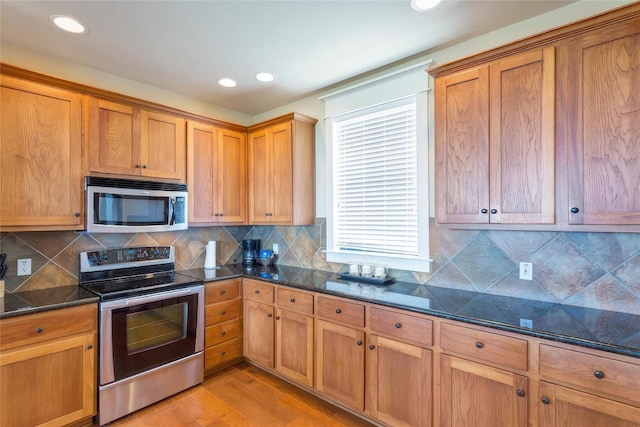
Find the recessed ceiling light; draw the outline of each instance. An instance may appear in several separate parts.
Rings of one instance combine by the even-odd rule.
[[[255,76],[256,79],[262,82],[269,82],[273,81],[275,77],[271,74],[266,72],[259,72],[261,73],[257,73]]]
[[[426,11],[434,8],[441,4],[443,0],[411,0],[411,5],[414,10],[419,11]]]
[[[237,83],[232,79],[228,78],[223,78],[218,81],[218,82],[221,86],[228,87],[235,87]]]
[[[68,16],[60,15],[53,15],[49,17],[49,21],[61,29],[75,34],[87,34],[88,30],[86,26],[76,19]]]

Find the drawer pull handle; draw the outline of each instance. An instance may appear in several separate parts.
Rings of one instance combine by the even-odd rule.
[[[396,323],[395,326],[395,328],[399,328],[398,329],[402,327],[401,323]]]
[[[517,390],[517,395],[520,397],[524,397],[525,395],[525,391],[521,389]]]
[[[43,328],[39,327],[38,326],[35,330],[36,333],[41,333],[43,332]]]
[[[226,290],[222,289],[224,290],[221,290],[221,294],[223,295],[226,294]]]
[[[267,315],[269,319],[270,318],[274,316],[270,313]]]
[[[257,289],[253,292],[255,292],[255,294],[259,294],[261,292]]]
[[[226,351],[222,351],[221,354],[223,356],[227,355],[226,354]]]
[[[605,375],[604,372],[597,370],[592,374],[598,379],[603,379]]]
[[[221,331],[221,335],[224,336],[226,335],[226,331]]]
[[[93,345],[91,344],[89,344],[85,347],[89,350],[93,349]]]
[[[549,398],[545,397],[542,397],[541,400],[542,403],[546,405],[550,404],[550,402]]]
[[[226,310],[223,310],[221,313],[221,315],[226,315]]]
[[[359,346],[362,346],[363,342],[359,340],[355,343]]]
[[[336,314],[340,314],[341,312],[341,308],[340,310],[339,308],[335,310]]]
[[[295,303],[295,298],[291,298],[290,301],[291,303]]]
[[[375,346],[373,345],[369,345],[369,349],[372,350],[374,350]]]
[[[483,343],[481,342],[476,342],[475,345],[478,349],[482,349],[483,347]]]

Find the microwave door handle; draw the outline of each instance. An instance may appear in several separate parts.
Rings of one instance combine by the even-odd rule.
[[[174,225],[175,223],[176,218],[175,211],[176,199],[173,197],[171,197],[170,200],[170,218],[169,225]]]

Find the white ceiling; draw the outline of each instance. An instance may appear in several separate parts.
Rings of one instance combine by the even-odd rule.
[[[430,12],[414,12],[409,0],[295,1],[55,1],[1,0],[0,5],[1,20],[0,34],[2,42],[44,53],[61,59],[199,99],[245,114],[256,115],[305,97],[349,79],[386,66],[567,5],[572,1],[518,0],[507,1],[449,0]],[[61,31],[49,23],[49,15],[67,14],[80,20],[89,27],[88,35],[75,35]],[[276,81],[266,84],[255,81],[253,75],[261,70],[276,74]],[[231,77],[239,83],[234,89],[220,87],[216,82],[221,77]]]

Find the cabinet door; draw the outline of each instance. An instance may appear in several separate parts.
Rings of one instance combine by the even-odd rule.
[[[442,355],[440,369],[440,408],[441,426],[452,427],[471,426],[476,427],[488,427],[503,426],[524,427],[528,426],[527,405],[527,378],[510,372],[446,355]]]
[[[267,130],[259,130],[249,135],[249,145],[248,150],[249,154],[248,169],[249,213],[249,223],[265,222],[269,219],[268,215],[271,210],[271,202],[273,199],[273,189],[271,175],[271,152],[269,140],[269,135]]]
[[[90,104],[90,139],[89,143],[90,171],[95,172],[134,175],[139,175],[141,166],[140,161],[140,115],[138,110],[131,106],[111,102],[91,97]]]
[[[0,224],[4,227],[20,226],[53,227],[60,229],[74,229],[82,227],[83,186],[82,179],[82,100],[81,95],[4,76],[1,81],[1,88],[0,133],[0,181],[2,188],[2,202],[0,206]]]
[[[437,206],[437,218],[439,223],[489,223],[489,217],[489,67],[485,66],[479,68],[436,79],[435,106],[436,158]]]
[[[328,397],[359,411],[364,411],[365,364],[364,341],[365,332],[324,321],[317,321],[318,326],[316,330],[316,389]]]
[[[244,323],[243,332],[243,351],[246,358],[270,368],[274,368],[274,350],[275,342],[274,307],[269,305],[264,304],[249,300],[245,300],[244,305],[243,319]]]
[[[293,194],[293,181],[292,172],[293,168],[292,147],[292,132],[291,123],[287,122],[271,128],[272,150],[272,189],[273,201],[272,199],[270,214],[268,218],[270,222],[292,222]]]
[[[287,310],[278,309],[276,319],[276,370],[288,377],[292,379],[313,388],[313,317],[300,314]]]
[[[95,363],[96,358],[94,333],[22,348],[17,350],[0,353],[0,396],[0,426],[33,426],[45,424],[50,425],[65,425],[95,415],[95,394],[97,389]]]
[[[566,121],[566,127],[562,132],[568,147],[568,200],[567,213],[570,224],[640,224],[640,169],[638,162],[640,155],[640,69],[637,65],[640,61],[640,28],[637,20],[625,26],[599,31],[559,47],[559,68],[564,71],[561,81],[562,90],[561,117],[560,124]]]
[[[640,427],[640,408],[627,405],[603,398],[547,383],[541,381],[540,386],[541,405],[539,405],[540,413],[539,425],[547,427],[599,426],[614,427]]]
[[[220,214],[217,201],[218,191],[220,187],[217,156],[218,152],[218,130],[215,126],[189,121],[187,127],[187,152],[188,174],[187,180],[189,192],[189,223],[208,223],[219,222]]]
[[[490,65],[490,193],[490,223],[555,223],[555,217],[555,81],[555,51],[553,46],[508,57]]]
[[[432,425],[432,352],[422,348],[377,336],[370,336],[367,359],[369,384],[368,389],[368,395],[369,409],[372,416],[386,424],[401,427],[423,427]]]
[[[214,189],[218,194],[219,217],[219,222],[226,223],[243,223],[246,219],[246,137],[244,133],[223,129],[218,130],[218,155],[217,160],[218,179],[219,185]]]
[[[184,182],[186,178],[186,144],[185,140],[186,134],[185,122],[184,118],[142,110],[141,115],[141,125],[140,172],[141,176],[176,179]]]

